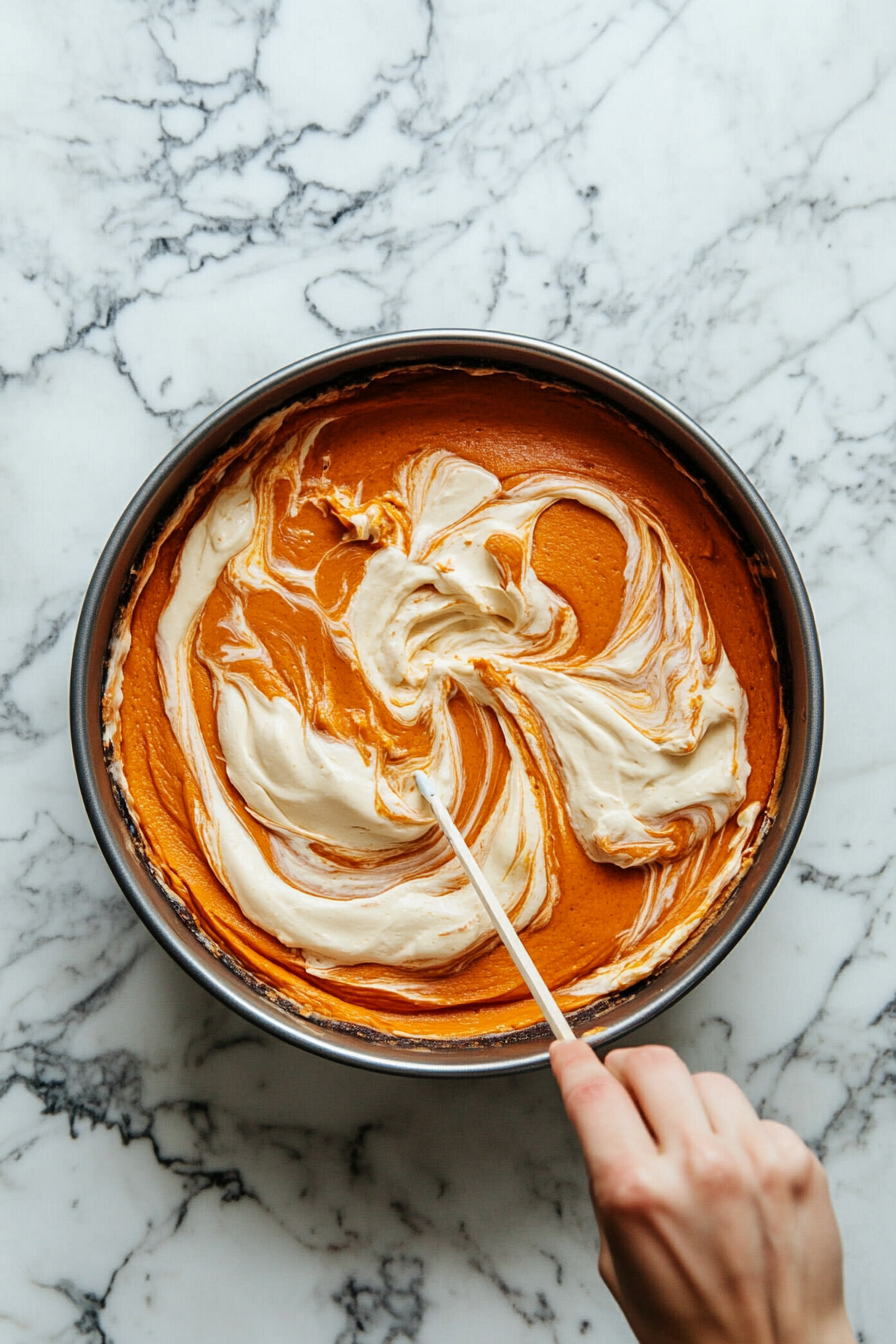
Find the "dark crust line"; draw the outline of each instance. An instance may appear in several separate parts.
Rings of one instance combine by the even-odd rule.
[[[111,769],[116,752],[114,743],[105,739],[103,707],[107,693],[112,644],[119,635],[136,581],[141,573],[146,556],[187,493],[204,478],[219,459],[249,438],[262,422],[288,407],[311,407],[329,394],[361,389],[388,375],[433,370],[454,370],[505,373],[588,400],[637,431],[672,462],[673,466],[695,485],[737,541],[756,583],[765,598],[764,579],[774,577],[760,558],[747,550],[740,532],[704,482],[690,473],[649,426],[603,399],[566,380],[545,375],[535,377],[530,370],[510,365],[496,367],[494,360],[459,359],[412,364],[389,363],[378,366],[361,378],[354,372],[328,382],[305,395],[289,397],[234,433],[184,484],[167,509],[154,520],[123,584],[104,659],[100,713],[104,760],[116,803],[138,858],[155,885],[199,943],[249,989],[293,1017],[313,1022],[342,1034],[376,1044],[396,1045],[426,1053],[442,1050],[476,1050],[487,1044],[517,1045],[551,1038],[547,1023],[537,1023],[525,1029],[464,1037],[425,1037],[379,1032],[374,1028],[301,1010],[300,1005],[254,975],[221,948],[201,927],[182,899],[169,887],[149,857],[142,832]],[[739,872],[678,950],[651,975],[565,1014],[571,1026],[590,1025],[589,1035],[600,1033],[599,1018],[635,996],[670,966],[691,951],[721,916],[765,837],[773,827],[788,750],[786,679],[779,675],[781,745],[772,791]],[[779,663],[779,642],[770,603],[762,601],[770,627],[772,655]]]

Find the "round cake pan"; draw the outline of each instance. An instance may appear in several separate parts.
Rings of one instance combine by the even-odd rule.
[[[822,736],[822,675],[817,637],[808,598],[793,556],[772,515],[750,482],[711,437],[679,409],[629,376],[585,355],[536,339],[497,333],[448,329],[399,333],[344,345],[283,368],[232,399],[185,437],[152,473],[125,510],[102,553],[86,595],[76,637],[71,682],[71,726],[74,758],[85,805],[100,847],[125,895],[158,941],[197,981],[245,1018],[286,1041],[343,1063],[412,1075],[498,1074],[541,1067],[546,1061],[550,1038],[544,1026],[507,1038],[483,1037],[472,1043],[427,1046],[343,1028],[300,1016],[283,1000],[253,984],[192,928],[142,860],[131,823],[118,803],[104,759],[101,707],[108,646],[124,588],[155,529],[177,502],[187,484],[230,442],[260,417],[322,385],[408,364],[439,363],[510,368],[574,385],[612,405],[647,428],[716,502],[751,558],[765,592],[777,647],[789,741],[776,818],[760,845],[754,861],[718,915],[686,949],[652,977],[605,1002],[579,1011],[571,1020],[576,1030],[602,1049],[646,1023],[685,995],[722,961],[757,916],[782,875],[804,823],[816,779]]]

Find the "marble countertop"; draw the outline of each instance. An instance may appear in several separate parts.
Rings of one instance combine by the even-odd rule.
[[[582,1169],[549,1075],[462,1082],[400,1080],[336,1067],[265,1038],[193,985],[138,924],[95,848],[70,764],[65,697],[73,629],[92,566],[121,509],[153,465],[210,408],[269,371],[321,348],[368,333],[430,325],[483,326],[551,338],[623,368],[681,404],[716,436],[756,482],[792,542],[814,602],[825,656],[828,708],[821,780],[800,847],[768,909],[720,970],[644,1035],[673,1043],[693,1066],[729,1070],[766,1114],[791,1122],[825,1157],[845,1238],[850,1311],[865,1344],[887,1344],[896,1307],[896,1007],[894,748],[896,416],[896,11],[891,0],[555,0],[330,0],[325,6],[290,0],[39,0],[4,7],[0,25],[0,334],[2,481],[0,1066],[0,1344],[238,1342],[261,1336],[321,1344],[624,1340],[632,1338],[595,1272],[596,1239]]]

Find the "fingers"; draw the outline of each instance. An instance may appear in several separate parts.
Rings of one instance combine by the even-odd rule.
[[[733,1081],[719,1073],[694,1074],[694,1083],[715,1134],[741,1146],[750,1156],[761,1188],[767,1193],[780,1193],[786,1190],[788,1196],[805,1194],[819,1179],[825,1180],[823,1169],[806,1145],[792,1129],[775,1121],[761,1120],[745,1095]]]
[[[774,1193],[785,1189],[790,1196],[802,1199],[821,1189],[827,1198],[827,1178],[821,1163],[797,1134],[787,1126],[774,1121],[763,1120],[758,1123],[762,1141],[760,1159],[760,1179],[765,1190]]]
[[[655,1156],[655,1146],[638,1110],[627,1090],[604,1066],[584,1041],[557,1041],[551,1046],[550,1056],[552,1068],[560,1088],[565,1108],[581,1143],[596,1199],[600,1199],[603,1188],[615,1172]]]
[[[606,1058],[606,1068],[630,1093],[660,1147],[666,1149],[678,1147],[685,1139],[711,1133],[710,1121],[692,1077],[684,1062],[669,1047],[652,1045],[613,1051]]]
[[[655,1155],[657,1143],[662,1151],[680,1149],[713,1134],[747,1150],[762,1165],[763,1153],[769,1156],[768,1168],[779,1165],[785,1148],[795,1163],[794,1144],[804,1147],[788,1129],[779,1135],[760,1119],[741,1089],[724,1075],[707,1073],[692,1076],[683,1061],[669,1047],[649,1046],[612,1051],[603,1065],[583,1041],[554,1043],[551,1059],[569,1117],[577,1129],[598,1199],[617,1173],[638,1160]]]
[[[723,1075],[715,1073],[701,1073],[693,1076],[693,1081],[712,1129],[717,1135],[743,1141],[758,1142],[760,1135],[760,1121],[753,1107],[741,1089],[730,1079]]]

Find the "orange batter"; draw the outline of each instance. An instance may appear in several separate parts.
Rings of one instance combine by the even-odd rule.
[[[160,618],[176,585],[185,541],[215,495],[260,463],[297,454],[311,427],[332,416],[308,445],[302,478],[324,483],[331,503],[302,503],[274,473],[268,501],[276,562],[297,573],[314,569],[317,604],[296,609],[276,588],[261,586],[242,602],[240,618],[267,652],[253,659],[251,645],[234,655],[233,594],[233,567],[225,568],[200,616],[189,664],[190,693],[220,788],[262,854],[277,864],[277,840],[231,781],[219,739],[214,660],[234,656],[262,695],[303,703],[315,730],[388,758],[397,772],[427,750],[427,723],[407,724],[377,700],[363,667],[353,666],[320,617],[341,619],[375,549],[405,525],[396,474],[404,462],[442,450],[492,473],[507,490],[537,473],[561,472],[596,483],[660,523],[697,588],[748,703],[745,740],[750,769],[744,804],[758,804],[739,871],[749,862],[763,812],[772,812],[785,737],[774,647],[763,597],[736,537],[711,502],[658,443],[615,411],[575,391],[500,371],[477,376],[462,369],[400,370],[292,407],[264,420],[195,485],[175,523],[150,550],[120,625],[120,710],[107,694],[106,713],[120,782],[153,870],[216,948],[307,1016],[416,1039],[470,1038],[524,1028],[541,1020],[506,952],[491,939],[441,966],[322,965],[250,920],[212,869],[197,821],[197,784],[168,716],[157,645]],[[547,822],[543,860],[554,895],[522,933],[529,951],[567,1012],[589,1003],[573,986],[627,958],[636,981],[638,942],[631,942],[649,885],[662,874],[663,860],[624,867],[591,859],[569,821],[552,756],[535,753],[523,718],[515,736]],[[625,600],[626,541],[611,520],[574,499],[560,499],[541,512],[532,535],[531,564],[538,579],[570,604],[577,623],[570,664],[598,657],[613,639]],[[454,810],[472,844],[505,784],[511,757],[495,717],[459,683],[449,705],[453,728],[471,780]],[[650,932],[651,947],[702,916],[710,877],[721,870],[738,823],[734,816],[679,864],[682,879]],[[486,546],[510,592],[525,560],[518,537],[499,531]],[[346,534],[352,515],[373,500],[385,501],[380,538]],[[410,842],[423,872],[441,851],[433,832]],[[484,664],[478,668],[485,685],[501,678]],[[710,904],[715,910],[734,883],[729,880]]]

